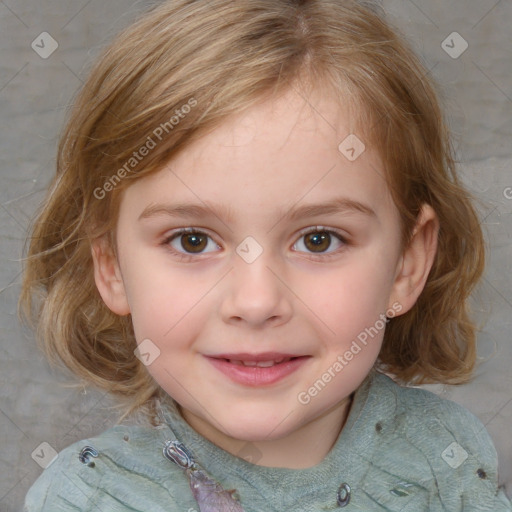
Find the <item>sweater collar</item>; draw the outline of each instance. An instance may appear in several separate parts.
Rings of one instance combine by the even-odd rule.
[[[390,405],[394,405],[394,400],[384,399],[383,393],[391,387],[382,384],[386,381],[390,381],[389,377],[372,370],[355,392],[347,420],[334,445],[324,459],[318,464],[309,468],[295,469],[276,467],[258,466],[244,459],[233,455],[214,444],[194,430],[182,417],[175,401],[170,398],[162,404],[161,413],[174,438],[183,443],[193,455],[198,464],[212,476],[229,488],[240,485],[241,480],[254,489],[285,489],[291,486],[296,487],[299,481],[304,492],[308,492],[308,486],[319,491],[319,487],[332,489],[332,485],[339,485],[345,474],[349,473],[355,477],[351,468],[362,458],[369,457],[377,440],[378,422],[390,416]],[[250,448],[246,452],[250,457]]]

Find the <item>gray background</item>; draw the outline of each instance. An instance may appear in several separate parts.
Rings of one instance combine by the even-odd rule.
[[[0,225],[1,233],[0,260],[0,511],[5,512],[20,510],[26,491],[42,470],[30,455],[44,441],[58,451],[75,441],[103,431],[113,423],[115,415],[107,410],[109,397],[97,391],[64,387],[72,379],[60,371],[51,369],[35,346],[33,334],[18,325],[16,306],[19,291],[22,248],[29,220],[42,197],[53,171],[57,140],[66,111],[93,58],[107,41],[149,3],[118,0],[39,0],[0,0],[0,110],[2,118],[0,141]],[[512,422],[512,345],[510,337],[512,312],[511,284],[512,210],[512,151],[512,45],[511,41],[512,3],[508,0],[426,0],[384,0],[383,5],[391,22],[407,36],[439,84],[441,97],[453,130],[463,179],[482,201],[479,210],[489,249],[489,257],[485,277],[473,297],[473,304],[484,327],[479,335],[479,355],[482,361],[471,384],[460,387],[429,386],[433,390],[464,405],[482,420],[493,438],[500,457],[500,480],[512,496],[512,444],[510,437]],[[42,32],[48,32],[58,43],[58,49],[48,58],[43,60],[30,46]],[[451,58],[440,45],[455,30],[468,42],[468,49],[457,59]]]

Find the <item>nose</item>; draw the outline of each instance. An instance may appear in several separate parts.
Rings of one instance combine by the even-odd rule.
[[[291,298],[293,294],[287,288],[283,278],[283,273],[264,251],[255,261],[248,263],[236,255],[233,269],[226,278],[226,291],[221,307],[221,314],[224,322],[240,326],[244,323],[246,327],[257,328],[268,326],[277,326],[285,323],[291,318],[292,312]]]

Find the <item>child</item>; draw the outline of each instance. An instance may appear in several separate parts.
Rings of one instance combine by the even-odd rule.
[[[512,505],[497,484],[497,455],[483,424],[464,408],[421,389],[396,384],[467,382],[475,364],[475,328],[468,315],[466,300],[485,267],[482,234],[472,205],[455,172],[447,132],[427,73],[404,43],[371,8],[352,0],[166,0],[122,33],[102,56],[78,97],[59,149],[57,177],[33,230],[21,302],[34,319],[49,356],[64,363],[80,377],[124,399],[125,417],[137,411],[148,421],[118,426],[64,449],[28,492],[24,511],[314,511],[343,509],[372,511],[511,511]]]

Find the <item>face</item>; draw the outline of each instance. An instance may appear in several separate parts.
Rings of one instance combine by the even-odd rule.
[[[127,187],[121,201],[117,231],[119,288],[105,301],[120,314],[131,313],[137,342],[142,343],[152,362],[146,367],[160,386],[180,404],[184,417],[199,430],[245,441],[283,439],[342,405],[368,374],[378,356],[384,333],[385,317],[401,314],[410,306],[397,300],[396,281],[402,265],[399,217],[385,184],[383,165],[368,141],[364,152],[354,160],[350,145],[337,148],[354,129],[353,120],[336,102],[320,92],[310,94],[307,101],[292,91],[280,98],[261,103],[230,120],[184,150],[162,170]]]

